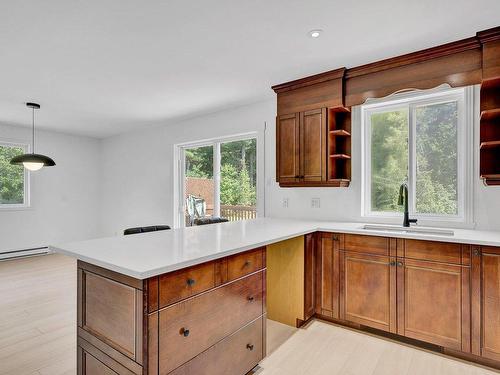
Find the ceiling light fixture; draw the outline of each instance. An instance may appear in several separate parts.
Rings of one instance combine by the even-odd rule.
[[[311,38],[318,38],[321,34],[323,30],[319,29],[315,29],[310,31],[308,32],[310,33],[308,33]]]
[[[26,103],[27,107],[32,109],[32,153],[25,154],[19,155],[10,160],[10,164],[17,165],[23,165],[27,169],[31,171],[36,171],[40,169],[45,166],[54,166],[55,164],[54,160],[47,156],[34,153],[35,147],[35,124],[34,115],[35,109],[40,109],[40,105],[36,103],[31,103],[30,102]]]

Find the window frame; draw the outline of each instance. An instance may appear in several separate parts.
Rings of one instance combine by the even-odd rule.
[[[389,212],[373,211],[371,206],[371,114],[398,109],[408,109],[408,175],[409,197],[409,213],[412,218],[418,219],[420,223],[431,225],[462,224],[466,226],[473,226],[473,172],[474,160],[473,156],[474,144],[474,87],[470,86],[458,88],[450,88],[446,84],[435,89],[427,90],[416,90],[395,94],[385,98],[372,100],[361,106],[362,150],[362,217],[380,219],[401,219],[402,214],[398,212]],[[417,107],[446,103],[453,101],[458,101],[457,136],[457,190],[458,198],[456,215],[416,213],[416,123],[415,119]]]
[[[30,175],[29,171],[25,168],[23,168],[23,203],[19,204],[4,204],[0,203],[0,211],[30,209]],[[15,147],[24,149],[24,153],[30,153],[30,144],[26,142],[8,139],[1,138],[0,141],[0,147],[9,147],[13,148]]]
[[[185,194],[185,150],[187,149],[208,146],[213,146],[213,155],[214,203],[214,210],[213,215],[217,217],[220,216],[220,187],[221,177],[220,173],[221,149],[221,144],[230,142],[254,139],[256,140],[256,174],[257,178],[256,183],[256,193],[257,197],[256,208],[256,216],[261,217],[263,194],[261,191],[261,174],[259,166],[259,158],[260,138],[258,132],[249,132],[233,135],[220,137],[204,140],[182,143],[175,145],[176,161],[176,167],[177,171],[174,175],[177,177],[174,207],[174,227],[186,227],[184,219],[186,204],[185,199],[181,199]]]

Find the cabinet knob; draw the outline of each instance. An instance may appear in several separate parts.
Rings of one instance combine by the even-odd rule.
[[[251,351],[253,351],[254,347],[254,345],[252,344],[247,344],[246,348]]]
[[[195,284],[195,280],[190,278],[189,279],[188,278],[186,282],[187,284],[187,285],[191,286]]]
[[[243,266],[244,267],[249,267],[251,265],[251,261],[247,260],[247,262],[246,260]]]
[[[334,240],[332,241],[339,241],[340,238],[338,234],[334,234],[332,239]]]
[[[248,296],[247,299],[248,301],[253,302],[255,298],[252,296]]]
[[[473,255],[476,256],[480,256],[480,250],[477,248],[476,247],[473,251]]]
[[[391,266],[396,266],[396,261],[390,261],[389,264]]]
[[[397,263],[396,261],[396,264],[397,266],[402,267],[404,265],[403,262],[398,261]]]
[[[188,337],[190,333],[189,329],[183,327],[182,329],[181,327],[180,334],[183,335],[184,337]]]

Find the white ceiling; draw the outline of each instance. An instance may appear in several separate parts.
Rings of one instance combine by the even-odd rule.
[[[343,66],[350,67],[472,36],[477,31],[500,25],[500,1],[496,0],[248,0],[146,0],[28,0],[24,1],[1,1],[0,6],[0,123],[30,125],[30,114],[23,103],[27,101],[38,101],[43,107],[37,114],[37,123],[40,128],[98,137],[104,137],[157,124],[169,124],[181,119],[273,97],[270,85]],[[320,28],[325,31],[319,39],[308,38],[307,31]]]

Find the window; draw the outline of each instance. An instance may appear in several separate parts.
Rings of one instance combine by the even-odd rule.
[[[472,169],[473,124],[471,120],[473,87],[455,89],[442,89],[408,93],[380,101],[363,105],[361,111],[363,126],[363,216],[392,217],[403,211],[403,207],[398,205],[399,186],[405,181],[409,188],[409,211],[412,216],[428,222],[437,221],[471,222]]]
[[[28,206],[28,174],[22,166],[12,165],[10,164],[10,160],[15,156],[26,153],[28,150],[28,146],[24,144],[5,142],[0,142],[0,209],[7,208],[18,208]]]
[[[189,144],[179,146],[180,163],[179,206],[179,223],[188,226],[193,225],[202,218],[221,217],[226,218],[231,221],[257,217],[257,139],[255,135],[247,136],[220,139],[208,142]]]

